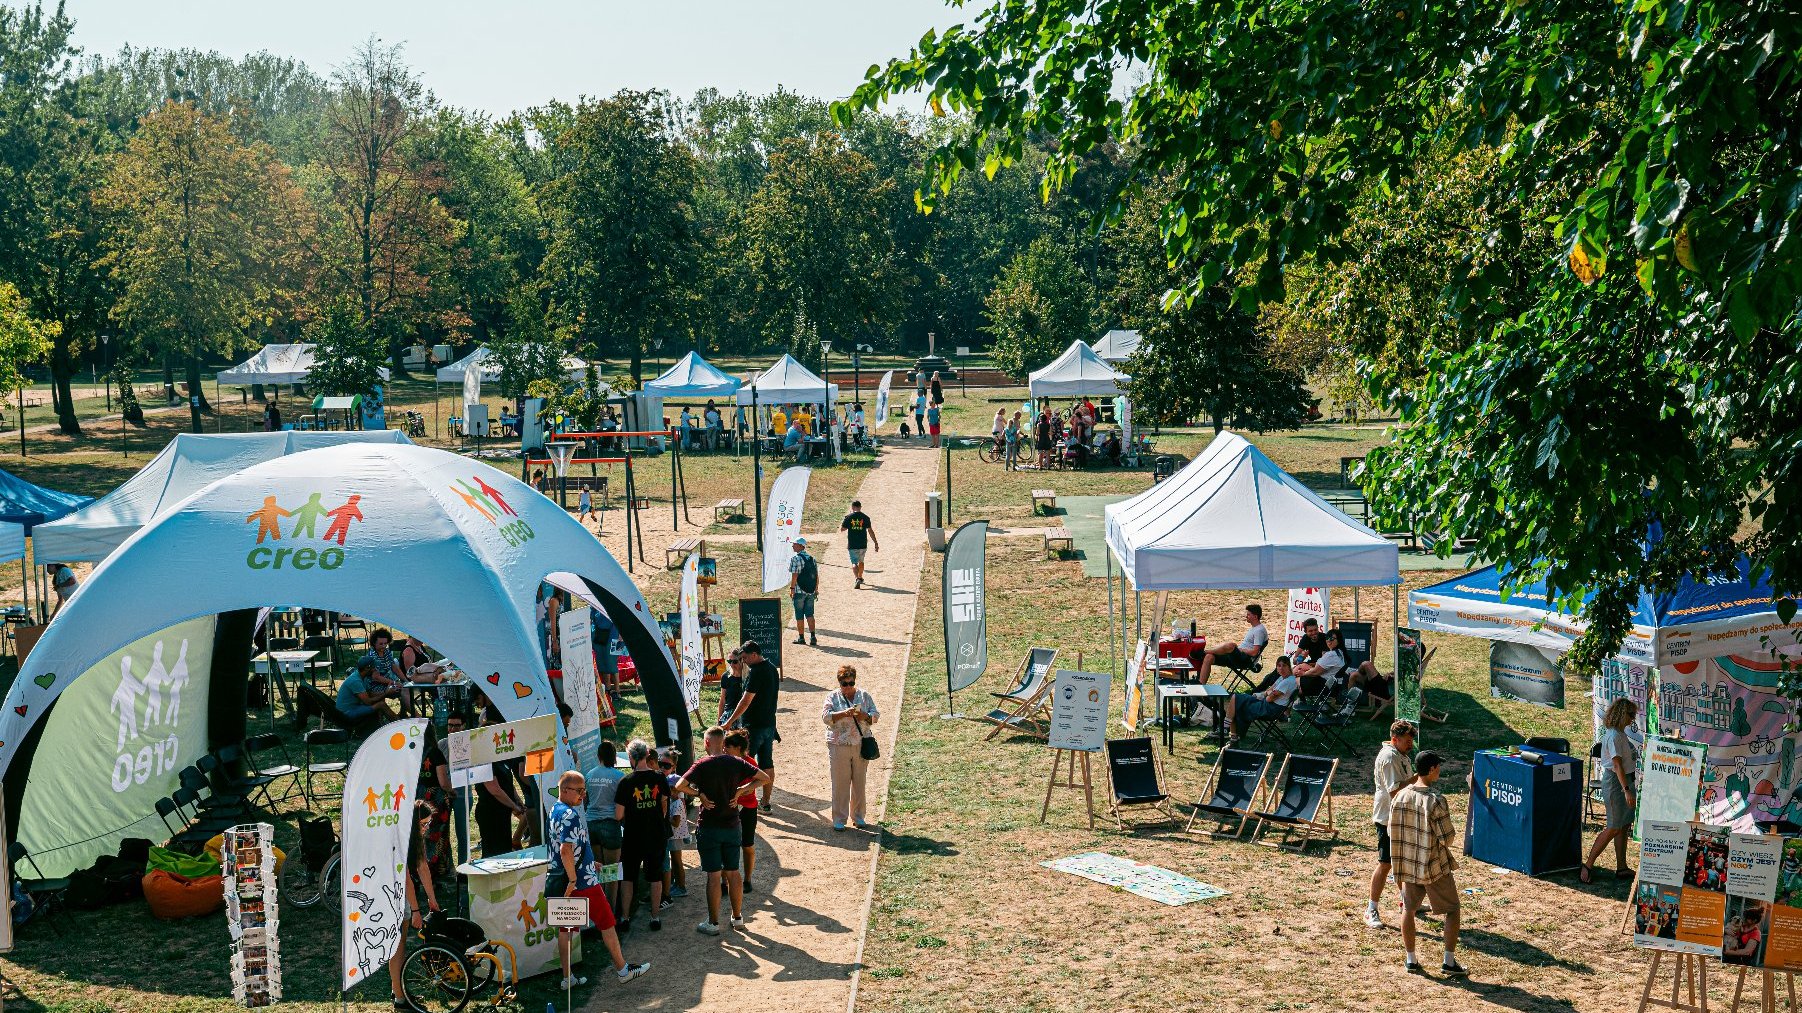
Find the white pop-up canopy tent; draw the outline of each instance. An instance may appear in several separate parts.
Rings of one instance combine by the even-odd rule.
[[[1032,397],[1112,397],[1124,393],[1123,385],[1131,381],[1131,377],[1117,371],[1103,361],[1089,345],[1079,340],[1074,342],[1060,355],[1046,366],[1029,374],[1029,390]]]
[[[1140,331],[1125,329],[1115,329],[1110,331],[1091,345],[1092,350],[1103,360],[1110,363],[1122,362],[1129,358],[1138,347],[1142,337]]]
[[[0,773],[7,769],[54,702],[75,684],[94,678],[125,701],[129,725],[101,692],[83,727],[56,736],[62,755],[96,762],[97,773],[61,804],[92,830],[101,815],[123,824],[139,820],[146,810],[118,811],[117,777],[173,787],[177,773],[207,749],[206,737],[137,742],[151,715],[135,720],[142,684],[130,671],[100,664],[119,650],[193,619],[253,614],[258,606],[292,604],[350,613],[415,634],[465,671],[508,720],[557,712],[535,621],[537,593],[545,580],[602,605],[637,663],[656,740],[689,751],[691,730],[676,669],[647,603],[626,572],[574,517],[518,480],[475,460],[419,446],[354,443],[276,458],[215,482],[137,532],[95,570],[52,621],[8,691],[0,724]],[[242,717],[245,650],[228,656],[240,675],[235,700],[220,700],[216,678],[211,713]],[[557,770],[577,767],[561,735]],[[186,575],[179,593],[156,593],[173,575]],[[32,760],[30,777],[66,777]],[[395,576],[403,574],[408,593],[395,593]]]
[[[1393,543],[1328,504],[1238,434],[1225,431],[1178,473],[1136,496],[1104,508],[1112,609],[1112,568],[1117,559],[1123,576],[1122,603],[1126,584],[1138,594],[1151,590],[1159,595],[1152,626],[1153,651],[1165,593],[1176,590],[1388,586],[1395,588],[1394,612],[1399,626],[1399,551]],[[1123,609],[1119,620],[1123,647],[1129,642]]]
[[[242,386],[255,385],[297,384],[306,382],[314,361],[316,346],[310,343],[267,344],[244,362],[216,374],[216,384]],[[378,372],[385,382],[389,377],[389,370],[383,366]]]
[[[399,429],[337,432],[260,432],[236,434],[179,434],[152,460],[113,492],[62,518],[39,526],[34,533],[36,554],[40,560],[68,562],[97,561],[109,555],[140,528],[172,510],[192,495],[218,479],[228,477],[263,462],[315,449],[351,443],[410,444],[410,440]]]
[[[492,354],[486,345],[481,345],[461,359],[435,371],[435,382],[459,384],[463,383],[465,374],[470,368],[479,368],[482,381],[497,380],[501,371],[498,363],[490,361]],[[582,380],[588,363],[576,356],[565,354],[561,361],[565,375],[572,380]]]
[[[656,378],[643,384],[644,392],[668,399],[693,398],[721,398],[733,396],[744,385],[742,381],[720,370],[702,357],[698,352],[690,351],[671,367]]]
[[[794,403],[815,404],[824,403],[829,399],[835,402],[839,399],[837,384],[827,385],[824,380],[801,364],[790,355],[785,354],[752,382],[739,388],[735,397],[740,405],[752,405],[753,389],[757,403],[766,406]]]

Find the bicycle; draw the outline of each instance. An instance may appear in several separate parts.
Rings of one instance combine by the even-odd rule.
[[[299,818],[300,855],[284,864],[278,883],[279,895],[283,901],[302,908],[309,907],[328,897],[335,909],[341,906],[341,851],[337,835],[329,818],[304,815]]]
[[[983,441],[979,447],[979,459],[985,463],[1000,463],[1005,460],[1005,446],[1001,437],[993,437],[988,441]]]
[[[414,937],[416,944],[410,948],[402,969],[402,998],[418,1013],[458,1013],[478,994],[495,984],[496,990],[488,1005],[496,1013],[515,1013],[519,1008],[517,996],[518,975],[516,954],[508,943],[489,939],[478,922],[435,912],[427,917],[422,928]],[[504,973],[498,950],[505,950],[509,963]]]

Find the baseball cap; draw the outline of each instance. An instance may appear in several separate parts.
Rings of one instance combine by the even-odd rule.
[[[793,540],[793,545],[803,547],[807,545],[807,540],[803,537],[798,537]]]

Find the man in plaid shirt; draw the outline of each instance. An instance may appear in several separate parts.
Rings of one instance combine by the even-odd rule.
[[[1456,864],[1451,848],[1458,835],[1445,797],[1431,788],[1442,772],[1443,759],[1431,750],[1421,752],[1415,760],[1415,777],[1392,801],[1388,827],[1393,868],[1403,894],[1402,936],[1406,952],[1406,970],[1410,973],[1425,973],[1415,955],[1416,911],[1425,899],[1444,918],[1442,974],[1458,978],[1468,974],[1455,958],[1460,922],[1460,896],[1453,873]]]

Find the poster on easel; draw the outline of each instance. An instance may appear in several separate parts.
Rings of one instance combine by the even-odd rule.
[[[1761,823],[1802,820],[1802,802],[1797,790],[1802,784],[1802,771],[1797,770],[1796,755],[1802,732],[1791,730],[1796,708],[1781,689],[1782,665],[1780,660],[1747,656],[1729,656],[1663,666],[1656,676],[1657,725],[1665,732],[1701,744],[1705,751],[1701,769],[1699,809],[1706,822],[1749,830]]]
[[[1664,735],[1654,735],[1647,738],[1641,758],[1638,822],[1643,836],[1645,825],[1650,822],[1685,823],[1695,818],[1701,771],[1706,749],[1700,744]]]

